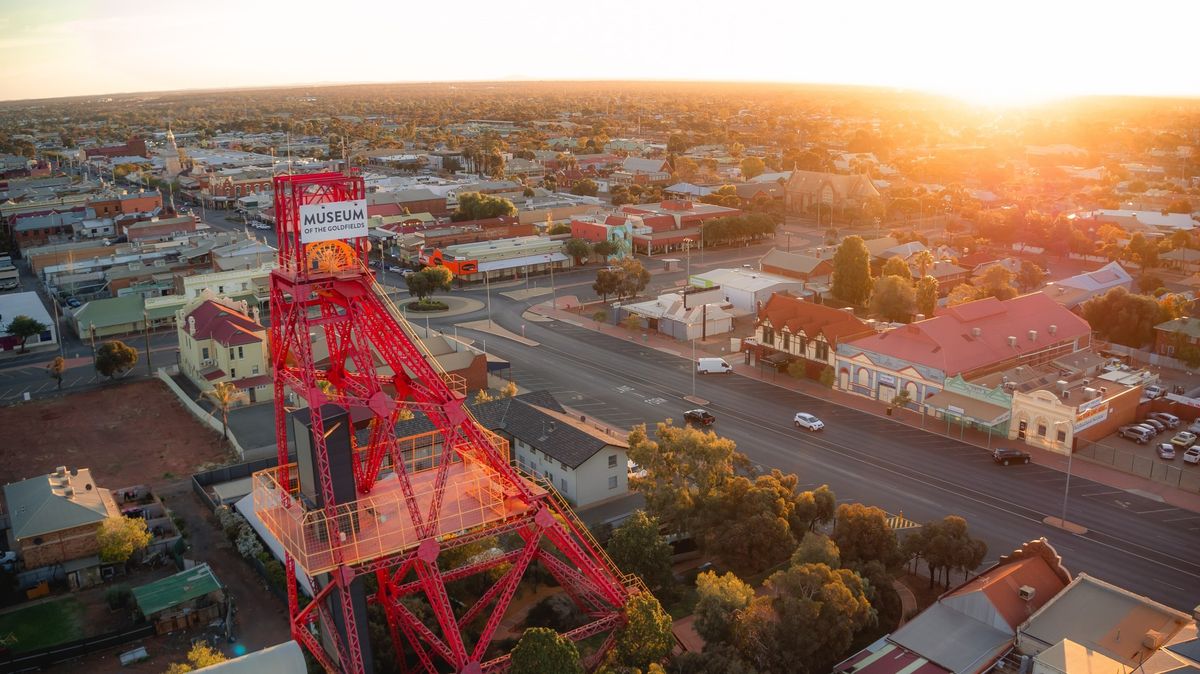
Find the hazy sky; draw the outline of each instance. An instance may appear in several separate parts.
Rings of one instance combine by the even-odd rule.
[[[645,79],[734,80],[868,84],[925,89],[985,102],[1017,102],[1084,93],[1200,96],[1200,65],[1194,40],[1200,5],[1196,0],[1085,1],[881,0],[736,0],[608,0],[604,2],[361,0],[310,1],[240,0],[0,0],[0,100],[172,89],[274,85],[294,83],[531,79]]]

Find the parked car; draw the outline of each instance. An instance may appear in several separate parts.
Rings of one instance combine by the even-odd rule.
[[[715,416],[704,409],[699,408],[685,411],[684,416],[685,421],[691,423],[703,426],[707,426],[712,425],[715,421]]]
[[[1153,412],[1148,415],[1149,418],[1155,419],[1161,422],[1171,429],[1177,428],[1181,422],[1180,418],[1172,414],[1164,412]]]
[[[1166,395],[1167,391],[1164,387],[1156,385],[1146,386],[1143,392],[1143,399],[1156,399]]]
[[[0,553],[0,568],[10,572],[14,569],[17,559],[17,553],[14,551],[5,551]]]
[[[1193,446],[1184,453],[1183,460],[1185,463],[1192,464],[1200,464],[1200,446]]]
[[[818,431],[824,428],[823,422],[816,417],[810,414],[802,412],[798,412],[794,418],[794,424],[799,428],[804,428],[810,431]]]
[[[1138,444],[1145,444],[1153,439],[1154,435],[1148,428],[1138,425],[1128,425],[1120,427],[1118,433],[1121,437],[1135,441]]]
[[[393,265],[387,267],[387,271],[397,273],[403,273],[405,270],[401,267]]]
[[[733,369],[731,365],[722,358],[716,357],[703,357],[697,359],[696,371],[700,374],[723,373],[732,373]]]
[[[1200,436],[1200,417],[1192,422],[1186,430]]]
[[[67,306],[71,308],[78,308],[82,306],[82,301],[75,297],[71,297],[66,300]]]
[[[1147,426],[1155,430],[1156,434],[1167,430],[1167,425],[1161,421],[1153,418],[1148,418],[1137,422],[1138,425]]]
[[[1178,449],[1183,450],[1190,448],[1196,443],[1197,435],[1187,431],[1181,431],[1172,438],[1170,442]]]
[[[1159,458],[1169,460],[1173,460],[1176,455],[1175,447],[1169,443],[1162,443],[1157,446],[1156,450]]]
[[[1024,451],[1013,448],[996,448],[993,452],[993,460],[996,462],[1006,466],[1015,463],[1028,464],[1031,460],[1031,455]]]

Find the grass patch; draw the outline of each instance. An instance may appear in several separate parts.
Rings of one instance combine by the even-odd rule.
[[[411,302],[407,304],[407,310],[414,312],[426,312],[443,311],[449,309],[448,305],[443,302],[434,300],[426,300],[424,301]]]
[[[9,646],[15,653],[37,650],[83,638],[83,607],[73,596],[35,605],[0,615],[0,640],[11,634],[17,641]]]

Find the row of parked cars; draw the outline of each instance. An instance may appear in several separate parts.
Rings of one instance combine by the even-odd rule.
[[[1181,420],[1174,415],[1163,412],[1154,412],[1136,423],[1123,426],[1117,431],[1119,436],[1132,440],[1138,444],[1146,444],[1154,440],[1159,434],[1170,430],[1175,431],[1181,424]],[[1185,430],[1177,431],[1169,442],[1157,443],[1156,450],[1159,457],[1166,460],[1173,460],[1182,451],[1184,463],[1200,464],[1200,446],[1196,445],[1200,431],[1200,418]]]

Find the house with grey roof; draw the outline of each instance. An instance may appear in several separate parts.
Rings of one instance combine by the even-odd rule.
[[[69,564],[73,561],[94,559],[94,565],[98,565],[99,546],[96,535],[105,518],[121,516],[110,490],[97,487],[89,469],[68,470],[62,465],[52,473],[4,485],[4,493],[7,511],[10,519],[9,544],[19,555],[27,569]]]
[[[628,493],[628,444],[624,438],[609,434],[567,412],[549,392],[540,391],[466,406],[483,427],[496,433],[510,442],[511,462],[525,472],[546,480],[575,507],[583,507]],[[398,423],[396,430],[398,438],[434,431],[432,423],[420,412],[413,419]]]

